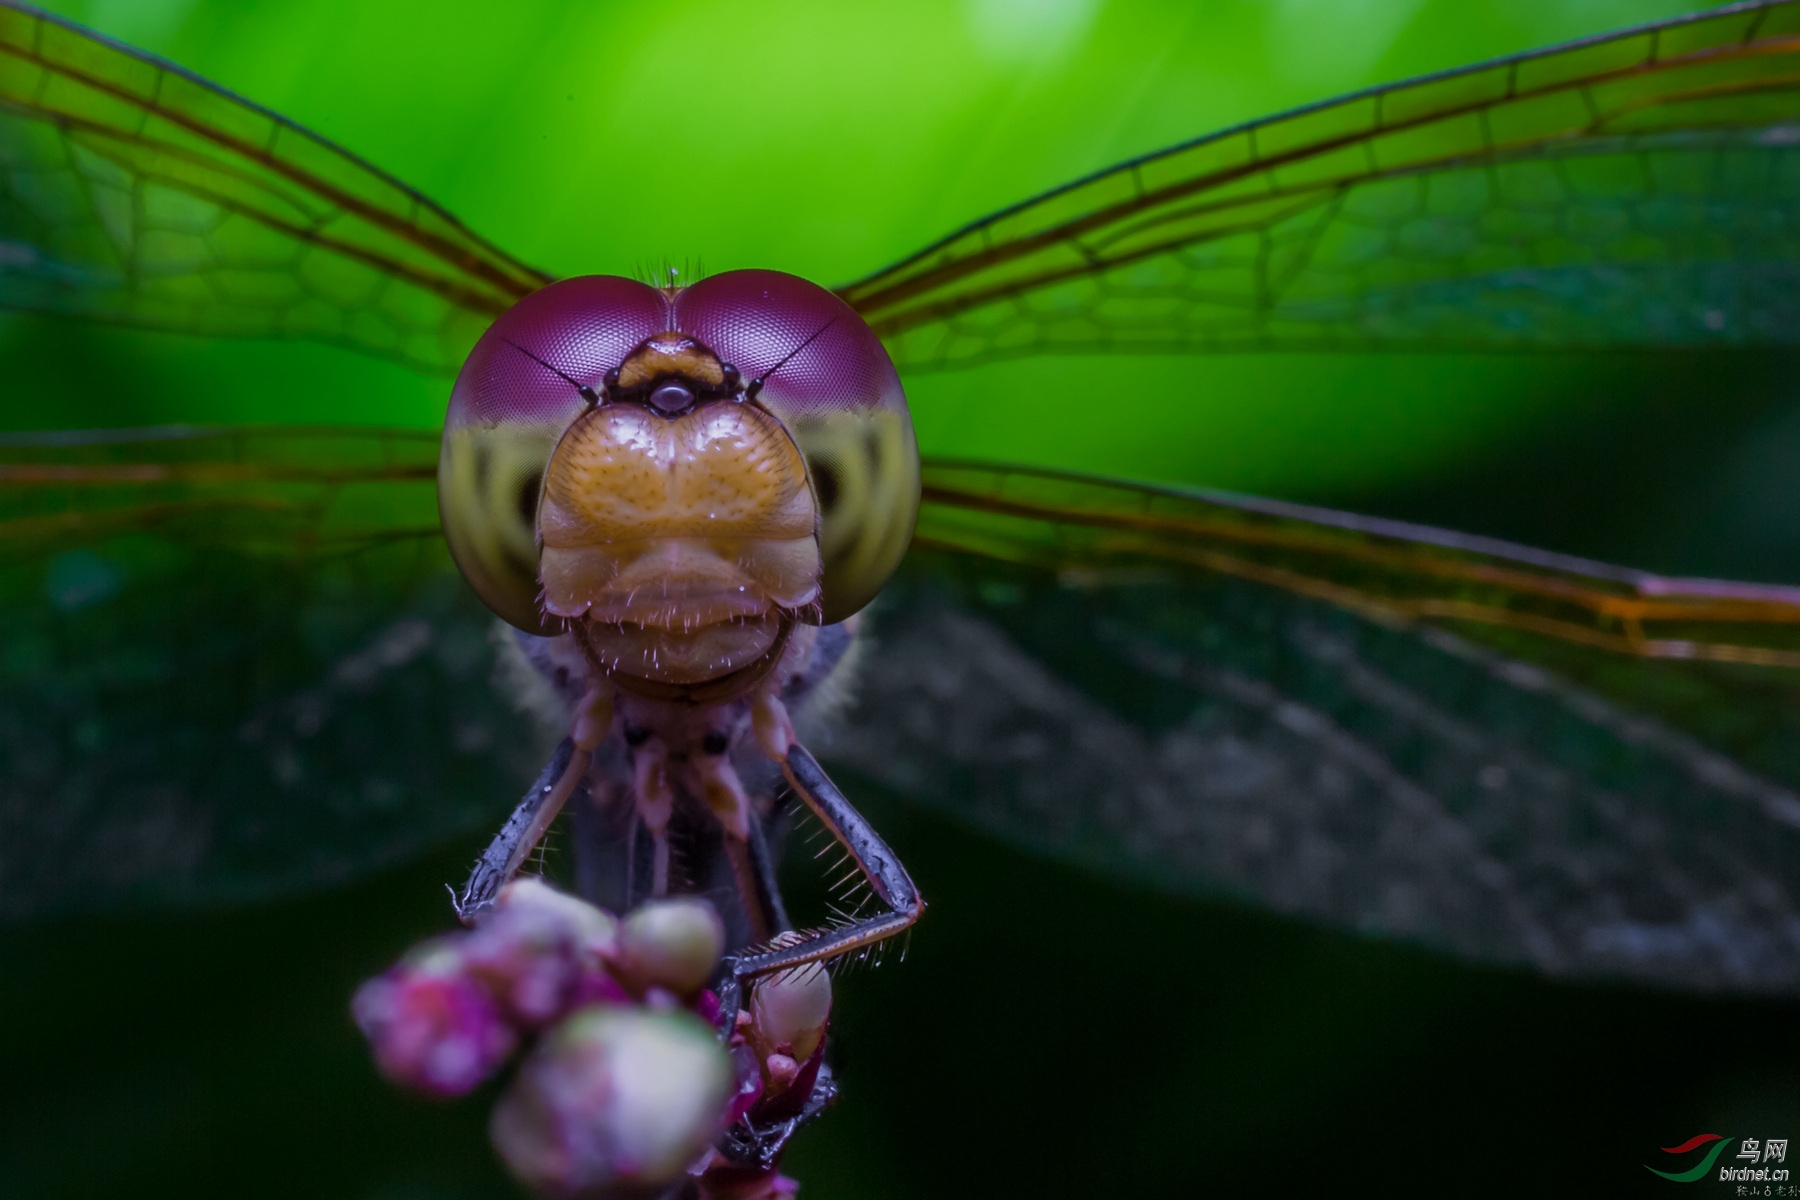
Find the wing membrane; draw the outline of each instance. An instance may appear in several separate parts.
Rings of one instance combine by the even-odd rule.
[[[1168,492],[1076,477],[939,462],[927,465],[918,546],[876,628],[859,714],[834,747],[839,762],[915,800],[1037,849],[1161,887],[1235,897],[1287,913],[1561,976],[1622,979],[1685,988],[1792,992],[1800,986],[1800,591],[1654,576],[1433,530],[1236,497]]]
[[[336,342],[442,374],[453,373],[488,320],[549,278],[504,254],[428,199],[314,134],[164,61],[115,43],[14,0],[0,0],[0,305],[206,335],[306,337]]]
[[[429,435],[315,428],[223,431],[171,429],[12,437],[0,445],[0,603],[10,615],[0,686],[0,921],[97,907],[230,901],[328,885],[500,819],[539,749],[534,725],[492,686],[497,664],[491,618],[456,576],[437,531],[433,481],[437,439]]]
[[[1488,541],[1296,506],[982,465],[928,462],[919,541],[881,613],[860,707],[831,748],[839,764],[1022,844],[1172,890],[1233,895],[1277,910],[1562,976],[1619,977],[1692,989],[1800,989],[1800,797],[1799,597],[1795,590],[1653,576]],[[488,617],[455,577],[434,530],[429,435],[307,428],[17,435],[0,446],[0,588],[14,623],[0,668],[0,919],[123,904],[217,902],[330,884],[497,820],[542,748],[537,727],[493,682],[506,663]]]
[[[1800,4],[1744,4],[1372,90],[1232,129],[1123,164],[988,217],[897,264],[840,290],[888,341],[898,363],[918,370],[1042,352],[1369,348],[1517,348],[1793,344],[1800,329],[1800,232],[1791,216],[1800,197]]]
[[[1661,576],[1469,535],[1227,493],[1146,488],[1076,474],[940,461],[928,465],[923,488],[930,516],[919,525],[919,540],[1047,567],[1077,581],[1085,569],[1105,575],[1139,561],[1178,564],[1312,597],[1388,625],[1422,622],[1498,639],[1518,633],[1573,647],[1592,647],[1632,658],[1725,661],[1800,670],[1800,588]]]

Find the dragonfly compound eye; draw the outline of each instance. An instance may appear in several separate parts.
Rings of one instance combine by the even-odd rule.
[[[531,294],[501,316],[480,339],[461,370],[450,400],[439,464],[439,512],[449,546],[462,573],[488,606],[509,623],[533,633],[554,633],[558,623],[545,621],[540,610],[536,519],[545,468],[551,452],[569,425],[591,405],[581,388],[592,390],[644,339],[667,326],[667,302],[661,292],[635,281],[616,277],[584,277],[556,283]]]
[[[704,278],[678,294],[679,327],[705,343],[753,389],[757,402],[780,419],[803,452],[820,517],[819,533],[823,570],[821,604],[825,623],[846,619],[870,602],[892,574],[910,541],[919,503],[918,449],[899,378],[879,338],[856,312],[830,291],[792,275],[767,270],[741,270]]]
[[[589,619],[589,650],[610,671],[682,686],[723,675],[768,654],[783,619],[841,621],[864,606],[884,585],[909,543],[920,497],[916,442],[899,379],[880,341],[859,316],[831,292],[788,274],[736,270],[672,291],[609,275],[575,278],[544,287],[501,316],[479,340],[457,380],[447,417],[439,473],[439,509],[451,551],[466,578],[497,615],[530,633],[553,634],[568,620]]]

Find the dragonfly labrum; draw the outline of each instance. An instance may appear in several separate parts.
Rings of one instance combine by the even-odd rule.
[[[583,868],[584,890],[618,908],[651,892],[709,889],[727,911],[731,955],[778,932],[748,898],[799,794],[842,833],[855,814],[809,756],[779,772],[790,736],[841,772],[1035,849],[1178,891],[1219,895],[1484,962],[1703,991],[1800,991],[1800,588],[1661,576],[1471,536],[1297,505],[991,462],[914,460],[898,379],[1028,354],[1302,350],[1790,347],[1796,339],[1800,4],[1748,3],[1365,92],[1182,143],[1005,209],[834,293],[774,272],[552,281],[381,171],[298,126],[166,63],[9,0],[0,20],[0,305],[219,338],[312,338],[507,392],[505,404],[458,391],[445,434],[288,424],[19,433],[0,442],[0,543],[9,612],[0,915],[16,921],[85,908],[230,901],[331,885],[498,823],[568,733],[573,841],[618,849],[619,871]],[[632,555],[599,567],[559,536],[584,523],[557,455],[609,420],[601,448],[654,443],[713,411],[769,469],[695,477],[738,504],[775,474],[796,527],[714,539],[639,510]],[[712,592],[718,641],[694,637],[696,596],[754,558],[758,611]],[[638,704],[731,709],[683,747]],[[808,683],[789,720],[770,683],[804,677],[810,660],[855,676]],[[551,334],[534,314],[583,288],[606,295]],[[659,773],[641,765],[670,752],[708,768]],[[598,467],[600,496],[637,495]]]

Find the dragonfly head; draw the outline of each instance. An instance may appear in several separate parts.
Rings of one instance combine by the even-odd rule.
[[[920,488],[916,445],[898,376],[874,332],[834,294],[796,277],[769,271],[737,271],[665,290],[617,277],[584,277],[552,284],[517,304],[484,334],[460,374],[451,402],[440,462],[440,511],[451,550],[468,581],[499,616],[534,634],[574,631],[593,659],[626,686],[687,687],[738,674],[776,654],[794,623],[842,621],[868,603],[891,574],[910,539]]]

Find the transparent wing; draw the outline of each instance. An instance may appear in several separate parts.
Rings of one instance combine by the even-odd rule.
[[[504,254],[429,200],[314,134],[164,61],[120,45],[14,0],[0,0],[0,306],[72,315],[203,335],[305,337],[335,342],[442,374],[453,373],[488,321],[549,278]]]
[[[920,369],[1047,352],[1370,348],[1516,348],[1795,344],[1800,331],[1800,4],[1785,0],[1723,9],[1384,87],[1221,132],[1115,167],[995,214],[840,292],[885,338],[902,368]]]
[[[1030,847],[1157,887],[1238,898],[1280,912],[1559,976],[1613,978],[1700,990],[1800,991],[1800,590],[1660,577],[1418,527],[1224,495],[1167,492],[1069,476],[938,462],[926,465],[918,544],[875,625],[858,711],[830,751],[837,762],[911,799]]]
[[[9,616],[0,673],[0,921],[105,906],[231,901],[326,885],[415,854],[457,833],[499,821],[535,769],[536,727],[497,690],[493,621],[455,574],[438,533],[434,500],[435,436],[311,428],[228,431],[170,429],[11,437],[0,442],[0,605]]]

